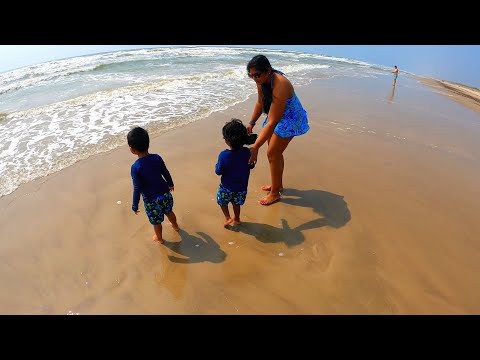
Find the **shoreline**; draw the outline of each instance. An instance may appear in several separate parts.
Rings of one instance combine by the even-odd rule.
[[[417,79],[424,84],[433,88],[438,89],[452,96],[453,100],[470,109],[475,111],[480,112],[480,90],[476,89],[463,85],[441,80],[416,76]]]

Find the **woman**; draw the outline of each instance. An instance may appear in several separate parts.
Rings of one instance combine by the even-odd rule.
[[[247,65],[248,76],[256,82],[258,97],[247,130],[248,134],[252,133],[252,129],[260,116],[264,113],[268,115],[263,123],[262,128],[255,143],[250,148],[251,156],[248,163],[256,163],[259,149],[264,143],[268,141],[267,157],[269,161],[271,178],[271,185],[262,186],[262,190],[270,192],[258,202],[263,205],[271,205],[280,199],[283,188],[283,180],[284,160],[283,153],[294,136],[305,134],[309,129],[307,114],[296,95],[292,84],[280,71],[273,69],[268,59],[263,55],[255,55]]]

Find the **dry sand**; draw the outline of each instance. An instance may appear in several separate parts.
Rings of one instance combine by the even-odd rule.
[[[443,91],[444,95],[449,97],[453,100],[475,111],[480,111],[480,90],[464,86],[454,83],[443,80],[432,79],[428,78],[419,77],[420,81],[429,86],[433,88],[438,89]]]
[[[213,172],[218,153],[226,147],[220,133],[222,125],[233,116],[248,122],[254,98],[200,121],[165,133],[152,140],[150,152],[162,154],[175,182],[174,209],[182,231],[175,233],[166,219],[164,226],[165,246],[152,241],[153,230],[143,211],[136,217],[131,210],[132,185],[129,170],[134,158],[126,146],[78,163],[58,173],[25,185],[10,195],[0,198],[0,314],[476,314],[480,312],[480,224],[478,220],[480,191],[480,118],[479,113],[435,93],[429,88],[403,77],[392,89],[390,79],[334,79],[318,81],[296,90],[308,112],[311,128],[307,134],[294,139],[285,153],[284,195],[281,201],[269,207],[260,206],[256,201],[264,194],[259,187],[270,182],[265,146],[261,148],[257,166],[252,172],[246,204],[242,208],[242,225],[224,229],[222,214],[214,198],[220,178]]]

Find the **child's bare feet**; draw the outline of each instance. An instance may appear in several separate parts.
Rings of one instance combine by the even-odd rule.
[[[173,229],[178,232],[180,229],[178,225],[179,224],[172,224]]]
[[[226,227],[230,225],[234,220],[233,218],[230,218],[226,219],[224,223],[224,227]]]
[[[153,235],[152,239],[153,241],[157,241],[161,243],[162,245],[165,241],[162,239],[159,240],[157,236],[158,235]]]
[[[233,222],[234,220],[234,224],[239,225],[241,225],[241,223],[240,219],[235,219],[234,217]]]

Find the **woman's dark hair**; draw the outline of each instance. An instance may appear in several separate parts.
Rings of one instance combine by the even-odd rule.
[[[255,56],[248,62],[247,67],[247,71],[248,73],[252,67],[261,72],[265,73],[271,68],[272,68],[270,63],[266,56],[260,54]],[[262,109],[265,114],[268,114],[271,104],[273,98],[271,84],[261,85],[262,91]]]
[[[136,127],[129,131],[127,135],[127,141],[129,146],[134,149],[140,152],[144,152],[148,150],[149,146],[149,137],[148,132],[144,129],[140,127]]]
[[[248,137],[246,128],[242,121],[235,118],[233,118],[222,127],[222,132],[224,139],[228,141],[229,145],[234,149],[239,149],[243,147],[243,145],[247,144]]]

